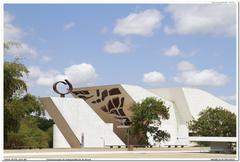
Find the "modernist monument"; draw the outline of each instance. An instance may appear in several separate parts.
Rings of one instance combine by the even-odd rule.
[[[160,129],[165,130],[172,135],[168,142],[160,143],[156,143],[150,138],[150,143],[154,146],[185,146],[190,144],[189,131],[187,127],[187,122],[198,116],[199,112],[209,106],[212,107],[223,107],[236,114],[236,107],[227,103],[216,97],[206,92],[199,89],[189,88],[176,88],[146,89],[133,85],[118,84],[116,85],[110,85],[76,88],[70,87],[72,97],[44,97],[40,99],[48,113],[53,119],[55,123],[53,137],[53,148],[67,148],[94,147],[117,146],[126,146],[127,142],[127,129],[121,128],[121,126],[128,126],[130,123],[131,112],[129,108],[134,102],[140,102],[147,97],[155,97],[162,100],[169,109],[170,116],[169,120],[164,120]]]

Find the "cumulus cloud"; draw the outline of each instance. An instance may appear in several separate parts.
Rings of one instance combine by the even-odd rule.
[[[23,38],[24,34],[23,30],[20,28],[14,25],[13,22],[15,18],[14,16],[7,11],[5,11],[4,14],[4,41],[21,40],[19,39]]]
[[[52,86],[54,82],[61,80],[67,79],[75,86],[92,84],[96,79],[97,78],[97,74],[94,68],[91,64],[83,63],[75,65],[73,65],[68,67],[63,70],[65,71],[61,73],[61,72],[54,70],[49,70],[45,71],[36,66],[32,66],[28,68],[29,70],[29,75],[27,79],[27,81],[33,84],[39,85],[42,86]]]
[[[167,56],[178,56],[182,54],[182,52],[176,45],[172,45],[172,46],[165,50],[163,54]]]
[[[174,78],[175,81],[179,83],[181,83],[185,85],[196,86],[222,86],[226,85],[229,80],[229,78],[224,74],[218,72],[212,69],[209,69],[197,70],[194,65],[188,62],[180,62],[178,65],[178,70],[180,71]]]
[[[235,35],[236,25],[236,21],[235,19],[236,15],[235,4],[187,4],[189,5],[183,4],[172,4],[174,5],[169,5],[167,8],[167,12],[171,13],[173,18],[173,26],[165,26],[164,30],[165,30],[166,33],[171,34],[175,33],[180,34],[193,34],[197,33],[208,34],[221,34],[229,36],[233,36]]]
[[[153,31],[159,27],[161,23],[161,21],[163,17],[158,10],[154,9],[149,9],[144,11],[136,13],[131,13],[126,17],[118,19],[115,27],[113,32],[116,34],[123,35],[123,36],[128,35],[132,35],[149,36],[153,34]]]
[[[159,72],[155,71],[152,72],[146,73],[145,73],[143,77],[143,82],[148,83],[155,84],[165,82],[165,78],[163,74]]]
[[[104,47],[104,51],[108,53],[114,54],[121,53],[125,53],[130,52],[131,48],[131,46],[130,42],[112,41],[108,41],[110,42],[106,42]]]
[[[58,81],[55,78],[56,76],[60,74],[60,72],[54,70],[50,70],[44,71],[39,68],[40,67],[34,66],[30,66],[29,68],[28,66],[29,73],[27,79],[26,77],[27,82],[31,82],[31,84],[35,84],[44,86],[48,86],[52,85],[55,81]]]
[[[179,71],[183,71],[194,70],[195,68],[195,66],[191,63],[187,61],[180,61],[182,62],[178,63],[177,68]]]
[[[12,23],[15,19],[15,17],[7,11],[5,11],[4,14],[4,42],[15,42],[14,45],[9,46],[9,48],[7,48],[5,52],[8,54],[10,54],[16,57],[28,56],[32,57],[36,57],[38,54],[37,50],[26,43],[24,43],[22,39],[23,39],[26,33],[19,27],[18,27]]]
[[[76,23],[75,25],[75,22],[69,22],[65,24],[64,25],[63,30],[66,31],[67,31],[75,27]]]
[[[14,45],[12,46],[8,49],[6,49],[6,52],[16,57],[29,56],[34,57],[38,56],[38,54],[37,50],[31,47],[28,44],[22,43],[18,45]]]
[[[97,76],[96,72],[94,68],[91,64],[83,63],[82,64],[74,65],[73,65],[69,67],[65,68],[64,73],[69,79],[72,82],[77,84],[77,83],[81,84],[82,83],[86,84],[86,83],[94,81],[97,77]]]

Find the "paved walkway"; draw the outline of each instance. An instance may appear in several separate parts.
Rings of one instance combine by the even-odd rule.
[[[141,150],[137,149],[133,151],[119,150],[113,150],[109,149],[105,150],[77,149],[68,149],[62,150],[56,149],[52,149],[43,150],[45,149],[37,150],[4,150],[4,157],[6,160],[11,159],[9,160],[16,159],[43,159],[41,160],[48,159],[90,159],[88,160],[95,159],[136,159],[174,159],[211,159],[226,159],[230,160],[230,159],[234,160],[236,158],[236,154],[217,154],[209,153],[208,149],[204,148],[200,149],[193,148],[177,149],[166,149],[160,148],[162,149],[149,149]]]
[[[140,154],[138,153],[142,154],[145,153],[150,154],[154,154],[169,153],[173,154],[174,153],[191,153],[210,152],[205,150],[200,151],[194,150],[173,150],[169,151],[163,150],[161,151],[93,151],[95,152],[90,151],[72,152],[39,152],[17,153],[5,153],[4,156],[29,156],[44,155],[48,156],[49,155],[84,155],[101,154]]]

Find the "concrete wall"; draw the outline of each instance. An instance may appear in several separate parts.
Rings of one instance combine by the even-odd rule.
[[[89,105],[91,109],[95,111],[100,118],[106,123],[112,123],[113,125],[113,130],[116,135],[126,144],[127,144],[127,129],[119,128],[119,126],[123,125],[129,118],[131,116],[131,112],[128,110],[134,101],[123,88],[122,88],[120,84],[116,84],[118,85],[112,85],[96,86],[79,88],[75,88],[73,89],[71,94],[76,98],[84,99],[85,102]]]
[[[53,148],[71,148],[71,147],[67,141],[64,137],[61,132],[58,128],[56,124],[54,124],[53,127]]]
[[[125,145],[117,136],[113,131],[113,125],[105,122],[91,109],[85,101],[81,99],[70,98],[50,97],[55,106],[59,111],[62,115],[67,123],[74,133],[77,138],[84,147],[103,147],[103,144],[108,145]],[[68,136],[68,134],[62,134],[55,126],[54,131],[54,146],[59,148],[64,147],[69,147],[64,141],[64,137]],[[42,100],[44,106],[49,108],[47,104]],[[52,115],[50,112],[49,114],[51,117]],[[59,122],[55,124],[60,124]],[[84,141],[82,140],[84,137]]]
[[[48,97],[41,99],[48,112],[58,126],[54,126],[54,148],[84,147],[98,147],[118,145],[125,145],[123,141],[113,132],[113,124],[104,122],[95,109],[99,107],[90,107],[83,99],[77,98],[70,98]],[[197,117],[198,113],[208,106],[213,107],[217,107],[221,106],[231,111],[236,113],[236,107],[227,103],[212,95],[202,90],[190,88],[167,88],[148,90],[138,86],[128,85],[119,85],[126,93],[125,97],[129,96],[130,99],[136,102],[140,102],[147,97],[155,97],[162,100],[169,109],[170,119],[162,121],[161,130],[165,130],[170,133],[171,137],[169,141],[159,144],[154,142],[150,135],[150,143],[153,145],[189,145],[189,140],[188,133],[187,122]],[[125,110],[126,106],[124,106]]]

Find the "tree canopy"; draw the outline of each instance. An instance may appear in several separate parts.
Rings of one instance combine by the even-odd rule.
[[[4,64],[4,100],[10,100],[15,96],[17,96],[27,91],[27,86],[23,79],[22,80],[23,76],[28,74],[28,70],[27,69],[23,64],[19,63],[18,59],[17,59],[12,62],[5,61]]]
[[[198,119],[195,119],[189,122],[189,128],[195,135],[200,136],[210,136],[229,137],[236,137],[236,115],[233,113],[227,110],[222,107],[210,108],[212,107],[207,107],[207,108],[199,113],[199,115]]]
[[[52,132],[51,134],[53,122],[41,116],[45,114],[39,101],[36,97],[28,93],[27,92],[27,87],[26,83],[23,79],[24,76],[28,74],[28,70],[24,65],[19,62],[19,59],[15,59],[13,62],[7,61],[4,62],[4,148],[11,148],[18,145],[23,146],[29,146],[46,147],[52,144]],[[9,48],[10,44],[4,44],[4,48]]]
[[[139,145],[149,146],[150,144],[148,138],[149,140],[149,134],[153,136],[153,140],[157,142],[166,141],[170,138],[170,134],[163,130],[159,129],[163,120],[165,120],[169,119],[169,108],[164,105],[164,102],[153,97],[149,97],[144,100],[140,103],[134,103],[130,108],[132,112],[131,121],[132,122],[130,130],[131,134],[131,140],[135,140],[135,142]]]
[[[29,116],[25,118],[24,117],[21,121],[21,124],[18,132],[10,132],[9,134],[8,141],[8,145],[13,147],[14,146],[23,146],[40,147],[48,147],[48,141],[51,140],[52,137],[48,136],[49,135],[38,127],[38,121],[33,116]]]

